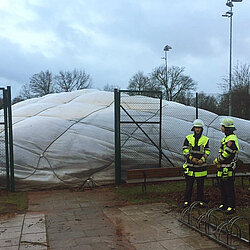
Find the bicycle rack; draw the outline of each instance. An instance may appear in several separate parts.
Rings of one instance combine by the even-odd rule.
[[[179,221],[191,228],[206,236],[229,249],[236,249],[232,239],[244,242],[250,246],[250,221],[246,218],[239,216],[230,217],[222,210],[218,208],[209,208],[205,202],[203,208],[200,208],[200,203],[201,202],[197,201],[192,203],[189,207],[183,209]],[[248,239],[242,236],[242,231],[241,224],[243,223],[239,224],[239,222],[243,221],[247,222],[248,226]]]

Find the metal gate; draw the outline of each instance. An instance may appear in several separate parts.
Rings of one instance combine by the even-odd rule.
[[[150,168],[161,167],[162,155],[163,155],[167,158],[162,151],[161,139],[162,135],[162,92],[158,91],[138,91],[122,90],[114,89],[115,111],[115,181],[118,186],[121,182],[122,177],[125,177],[125,173],[127,169],[144,168]]]
[[[2,189],[4,188],[13,192],[15,191],[14,174],[14,165],[13,146],[13,142],[12,121],[11,98],[11,89],[9,85],[7,88],[0,88],[0,188]]]

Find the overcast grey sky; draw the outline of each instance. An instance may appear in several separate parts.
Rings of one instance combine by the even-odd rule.
[[[213,93],[221,91],[216,84],[221,83],[221,78],[228,75],[229,53],[229,19],[220,16],[230,9],[225,4],[227,0],[70,0],[0,0],[0,86],[12,85],[13,97],[17,95],[22,85],[34,74],[48,69],[56,74],[61,70],[83,69],[93,77],[93,88],[102,89],[105,84],[118,85],[122,88],[126,88],[130,77],[140,70],[146,74],[150,72],[156,67],[164,64],[163,57],[163,48],[167,44],[173,48],[168,54],[168,65],[182,66],[186,68],[185,72],[198,82],[198,91]],[[233,28],[233,63],[250,63],[250,0],[244,0],[240,3],[234,3]]]

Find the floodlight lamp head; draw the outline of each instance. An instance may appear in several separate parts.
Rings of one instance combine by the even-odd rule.
[[[168,50],[172,49],[172,47],[168,45],[167,45],[164,47],[164,51],[170,51]]]
[[[232,1],[228,0],[226,4],[228,7],[233,7],[233,5]]]

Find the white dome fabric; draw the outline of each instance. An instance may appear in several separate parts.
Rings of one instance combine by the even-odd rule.
[[[14,158],[15,166],[15,176],[16,180],[31,187],[49,187],[55,185],[68,185],[75,186],[83,184],[86,179],[91,176],[96,182],[114,182],[114,93],[90,89],[71,92],[51,94],[38,98],[30,99],[13,105]],[[195,118],[195,108],[173,102],[163,101],[162,138],[162,147],[164,152],[176,166],[181,166],[183,162],[182,147],[185,136],[191,133],[192,123]],[[199,110],[199,118],[205,122],[204,134],[210,138],[211,155],[209,158],[210,164],[216,156],[223,135],[220,131],[220,117],[213,113],[203,110]],[[249,162],[250,142],[250,121],[234,118],[236,133],[239,139],[240,151],[239,158],[245,162]],[[152,98],[146,97],[130,96],[126,98],[133,99],[133,103],[139,102],[131,111],[136,113],[143,108],[143,112],[150,112],[146,105],[148,99],[152,102]],[[135,152],[146,160],[154,157],[158,157],[157,153],[142,151],[143,145],[143,139],[138,138],[142,146],[139,152]],[[169,165],[166,159],[163,159],[163,166]],[[124,155],[124,159],[130,159],[131,155]],[[131,146],[132,151],[138,149]],[[128,140],[126,147],[130,145]]]

